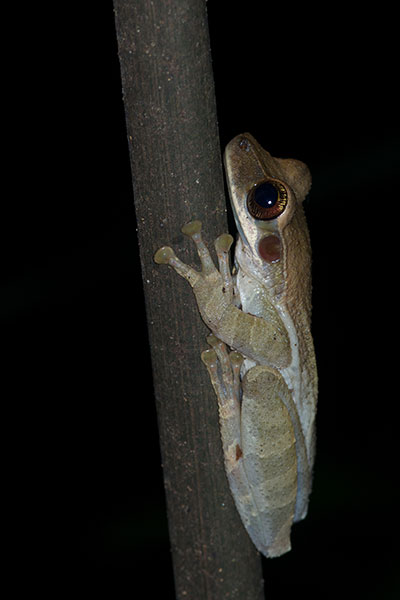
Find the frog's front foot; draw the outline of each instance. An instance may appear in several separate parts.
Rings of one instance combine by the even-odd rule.
[[[204,288],[208,288],[211,295],[217,287],[221,287],[222,291],[230,299],[233,294],[233,285],[229,262],[229,252],[234,239],[231,235],[226,233],[219,236],[215,241],[215,245],[219,266],[219,271],[215,266],[213,260],[207,247],[202,238],[201,232],[202,226],[201,221],[195,220],[184,225],[180,230],[194,241],[200,260],[202,269],[199,271],[182,262],[175,254],[174,250],[168,246],[164,246],[158,249],[154,256],[154,261],[159,264],[167,264],[173,267],[180,276],[184,277],[193,288],[198,284]]]

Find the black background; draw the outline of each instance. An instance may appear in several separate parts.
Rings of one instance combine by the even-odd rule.
[[[10,203],[11,219],[5,221],[6,260],[3,265],[1,313],[7,359],[4,372],[11,384],[5,398],[6,464],[13,482],[7,489],[14,510],[4,517],[13,532],[13,547],[33,564],[34,590],[48,584],[54,598],[71,588],[91,597],[102,591],[114,598],[134,597],[141,586],[148,586],[144,597],[174,597],[151,371],[135,227],[135,222],[112,2],[91,2],[60,8],[36,38],[36,49],[25,46],[30,75],[29,92],[40,110],[32,107],[21,127],[18,158],[20,168]],[[392,332],[385,319],[396,278],[389,274],[388,262],[391,251],[388,229],[396,202],[395,159],[399,143],[398,98],[396,88],[394,10],[338,5],[272,5],[251,1],[235,3],[209,1],[208,7],[221,147],[239,132],[249,131],[275,156],[299,158],[309,165],[314,183],[305,205],[313,246],[313,325],[320,377],[317,462],[309,517],[293,529],[293,552],[277,560],[264,562],[267,597],[286,597],[300,591],[310,598],[358,597],[388,599],[399,593],[398,556],[395,537],[398,515],[396,388],[390,350],[384,337]]]

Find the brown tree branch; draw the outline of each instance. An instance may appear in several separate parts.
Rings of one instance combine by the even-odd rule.
[[[202,220],[206,239],[209,244],[221,233],[227,230],[225,201],[219,144],[205,0],[114,0],[115,12],[140,249],[152,358],[155,389],[177,597],[182,600],[213,599],[261,600],[263,596],[260,560],[242,525],[231,496],[224,471],[218,423],[217,405],[207,372],[200,360],[200,352],[207,347],[205,339],[207,331],[200,318],[190,286],[169,269],[153,263],[153,253],[162,244],[171,244],[183,260],[196,264],[195,252],[189,241],[180,232],[181,225],[194,218]]]

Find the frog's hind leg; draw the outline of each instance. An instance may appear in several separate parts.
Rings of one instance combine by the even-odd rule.
[[[226,473],[228,480],[237,509],[247,530],[254,528],[254,524],[257,519],[257,510],[244,468],[241,438],[241,410],[240,387],[240,368],[244,358],[236,351],[229,353],[224,343],[212,334],[206,339],[213,348],[202,352],[202,360],[207,367],[218,402],[221,436]]]
[[[298,479],[303,466],[297,462],[301,455],[299,446],[305,442],[296,438],[297,427],[294,417],[296,413],[288,387],[280,373],[268,367],[255,366],[245,374],[242,384],[243,388],[241,430],[244,467],[252,492],[253,498],[259,509],[260,528],[257,533],[257,539],[263,553],[269,556],[278,556],[290,550],[290,535],[291,527],[296,511],[296,502],[298,498]]]
[[[213,334],[206,339],[213,348],[202,353],[202,359],[207,367],[218,401],[221,434],[226,473],[236,506],[247,531],[258,549],[267,556],[278,556],[290,550],[290,532],[295,512],[298,480],[295,430],[297,430],[292,407],[288,405],[288,388],[280,374],[273,369],[257,366],[248,370],[240,386],[240,368],[244,358],[237,352],[228,353],[226,345]]]

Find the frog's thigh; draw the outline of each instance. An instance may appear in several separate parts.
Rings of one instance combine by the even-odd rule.
[[[244,468],[254,501],[258,511],[257,527],[260,530],[252,535],[258,537],[258,547],[269,556],[278,556],[290,550],[290,530],[295,511],[297,487],[297,462],[294,429],[290,415],[286,407],[289,390],[279,373],[266,367],[257,366],[249,370],[243,381],[243,396],[241,412],[241,438]]]

